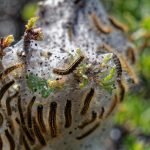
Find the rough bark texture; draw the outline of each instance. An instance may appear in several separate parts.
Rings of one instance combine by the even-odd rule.
[[[96,150],[103,149],[107,142],[106,138],[112,121],[110,115],[116,105],[119,101],[118,89],[120,90],[121,86],[120,82],[121,78],[129,79],[125,72],[122,73],[116,57],[116,54],[125,56],[127,50],[131,45],[123,31],[112,25],[101,3],[97,0],[49,0],[40,4],[39,13],[40,19],[36,26],[42,28],[44,35],[44,40],[39,42],[33,40],[29,42],[29,47],[25,48],[23,39],[13,46],[5,49],[6,55],[2,58],[3,67],[6,69],[17,64],[24,64],[9,74],[4,70],[0,81],[6,81],[0,86],[2,87],[12,79],[16,82],[3,97],[1,96],[1,108],[0,112],[5,120],[0,128],[0,132],[4,150],[13,149],[15,144],[15,149],[22,149],[22,147],[29,149],[75,150],[79,149],[84,150]],[[13,94],[16,90],[19,92],[20,98],[16,97],[10,102],[12,113],[8,115],[7,97]],[[113,53],[108,53],[104,47],[107,44],[117,51]],[[43,109],[44,127],[39,115]],[[8,135],[8,131],[14,142],[14,144]],[[26,134],[28,129],[31,138]],[[11,129],[8,122],[12,125]],[[23,54],[27,55],[24,58]],[[1,94],[4,90],[1,89]],[[30,114],[31,116],[31,124],[30,121]],[[16,86],[20,87],[18,90]],[[35,101],[33,96],[36,97]],[[9,146],[9,140],[11,141]]]

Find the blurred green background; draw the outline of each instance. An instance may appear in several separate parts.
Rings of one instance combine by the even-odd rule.
[[[126,95],[124,102],[119,106],[119,110],[115,117],[115,121],[116,125],[114,128],[116,132],[114,133],[119,133],[120,137],[116,140],[113,136],[111,137],[114,142],[115,149],[136,150],[150,150],[150,39],[149,41],[150,35],[150,0],[128,0],[130,1],[122,0],[102,0],[108,12],[112,14],[119,20],[124,23],[128,25],[129,29],[129,34],[131,39],[136,46],[137,54],[137,62],[135,66],[140,79],[140,83],[132,90],[129,89],[130,92]]]

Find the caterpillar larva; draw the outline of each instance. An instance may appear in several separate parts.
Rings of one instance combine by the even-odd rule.
[[[36,120],[34,116],[33,119],[33,124],[34,132],[37,138],[41,144],[42,145],[46,145],[46,142],[41,132]]]
[[[57,135],[57,128],[56,121],[57,117],[56,119],[57,105],[57,103],[55,102],[51,102],[50,106],[49,117],[49,125],[51,133],[52,138],[53,137],[56,137]]]
[[[4,120],[3,117],[2,113],[0,113],[0,128],[2,125]]]
[[[130,65],[125,57],[121,54],[120,54],[114,49],[109,45],[105,43],[103,43],[103,48],[109,52],[113,52],[119,59],[122,67],[124,71],[125,70],[127,72],[135,84],[137,84],[139,81],[137,76],[134,70],[131,65]]]
[[[3,146],[3,142],[0,134],[0,148],[1,150]]]
[[[97,117],[97,113],[93,111],[92,112],[92,116],[90,120],[88,120],[84,121],[81,125],[77,126],[81,129],[82,129],[95,121]]]
[[[23,125],[25,125],[25,122],[23,113],[21,101],[22,101],[21,98],[21,96],[19,96],[18,99],[18,104],[17,102],[18,106],[18,109],[20,117],[21,123]]]
[[[94,90],[95,89],[91,88],[86,97],[84,101],[84,103],[81,111],[81,115],[85,115],[89,108],[90,104],[91,101],[94,95]]]
[[[43,105],[39,104],[41,105],[38,105],[37,110],[37,119],[40,127],[43,133],[44,132],[45,133],[46,132],[46,128],[43,117]]]
[[[105,112],[105,108],[103,107],[101,107],[101,112],[99,116],[100,119],[102,119]]]
[[[117,28],[125,32],[129,31],[128,30],[128,27],[124,24],[120,22],[114,17],[109,15],[109,19],[112,24]]]
[[[15,119],[17,123],[21,129],[21,133],[22,131],[25,136],[26,136],[30,143],[31,144],[33,145],[35,142],[34,136],[32,135],[31,134],[28,129],[23,123],[23,126],[18,118],[15,118]]]
[[[7,76],[13,71],[19,68],[21,68],[25,65],[23,64],[17,64],[15,65],[14,65],[6,69],[1,73],[0,74],[0,80],[2,80]]]
[[[72,104],[70,100],[67,100],[67,102],[65,108],[65,113],[64,111],[65,115],[65,120],[66,124],[65,122],[65,128],[69,128],[71,126],[72,120],[72,113],[71,115],[72,111],[71,113],[72,109],[71,111]]]
[[[100,18],[97,17],[99,16],[95,15],[97,14],[93,12],[91,15],[92,20],[94,25],[97,30],[105,34],[108,34],[112,32],[112,30],[111,26],[105,25],[101,22]]]
[[[114,95],[112,99],[112,102],[108,110],[105,115],[106,118],[111,114],[117,105],[119,101],[117,95]]]
[[[22,138],[24,146],[26,150],[30,150],[30,147],[24,135],[23,136]]]
[[[9,132],[7,128],[5,131],[5,134],[9,142],[10,150],[15,150],[15,142],[13,138]]]
[[[29,103],[27,109],[27,123],[29,128],[32,128],[32,107],[36,99],[36,97],[34,96]]]
[[[15,82],[14,80],[13,80],[9,82],[4,85],[0,90],[0,108],[1,106],[1,101],[4,95],[7,91]]]
[[[86,137],[97,129],[99,125],[99,123],[96,123],[93,127],[83,134],[75,138],[78,140],[81,140]]]
[[[122,68],[119,58],[118,59],[117,55],[113,54],[113,58],[112,56],[114,62],[116,66],[117,74],[117,81],[120,81],[122,76]]]
[[[12,111],[11,104],[10,104],[12,100],[18,96],[19,92],[15,92],[14,94],[6,99],[6,104],[7,112],[8,116],[11,116],[12,115]]]
[[[68,68],[64,70],[62,69],[58,69],[54,68],[53,71],[53,73],[60,75],[66,75],[72,73],[78,66],[82,61],[84,58],[84,56],[79,56]]]

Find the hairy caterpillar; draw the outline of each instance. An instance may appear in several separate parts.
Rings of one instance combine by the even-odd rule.
[[[37,123],[35,117],[33,117],[33,124],[34,132],[37,138],[41,144],[42,145],[46,145],[46,142],[43,136]]]
[[[41,105],[38,105],[37,110],[37,119],[40,127],[43,133],[44,132],[45,133],[46,132],[46,128],[43,118],[43,105],[39,104]]]
[[[92,13],[91,16],[93,22],[95,27],[96,27],[97,30],[105,34],[108,34],[112,32],[112,30],[111,26],[109,26],[102,24],[101,20],[99,19],[101,18],[97,18],[99,17],[95,14],[97,13]]]
[[[13,138],[10,134],[8,130],[6,128],[5,133],[5,134],[9,142],[10,148],[10,150],[15,150],[15,143]]]
[[[23,64],[17,64],[15,65],[14,65],[6,69],[1,73],[0,74],[0,80],[2,80],[7,76],[13,71],[19,68],[21,68],[25,65]]]
[[[84,101],[84,105],[83,105],[81,113],[83,115],[85,115],[89,108],[90,103],[94,95],[94,90],[95,89],[91,88],[86,97]]]
[[[93,111],[92,112],[92,116],[90,120],[88,120],[84,121],[81,125],[77,126],[81,129],[82,129],[96,120],[97,116],[97,113]]]
[[[66,75],[72,73],[78,66],[82,61],[84,58],[84,56],[81,56],[75,60],[68,68],[64,70],[62,69],[58,69],[54,68],[53,71],[53,73],[60,75]]]
[[[108,110],[105,115],[106,118],[110,115],[115,108],[117,104],[119,101],[117,95],[114,95],[112,99],[112,102]]]
[[[129,75],[132,79],[135,84],[137,84],[139,81],[137,76],[134,70],[131,65],[127,62],[126,58],[121,54],[120,54],[109,45],[105,43],[103,43],[103,48],[109,52],[111,52],[115,53],[116,57],[117,55],[119,59],[122,67]]]
[[[6,99],[6,104],[7,112],[8,116],[12,115],[12,111],[11,106],[10,104],[12,100],[18,96],[19,92],[14,93],[12,96],[11,96]]]
[[[67,102],[65,108],[65,119],[66,121],[65,126],[66,128],[70,127],[72,122],[72,118],[71,109],[72,105],[70,100],[67,100]]]
[[[114,17],[109,15],[109,19],[112,24],[117,28],[125,32],[129,31],[128,30],[128,27],[122,23],[115,19],[117,18]]]
[[[27,123],[29,128],[32,128],[32,107],[36,99],[36,97],[33,97],[28,105],[27,110]]]
[[[99,123],[96,123],[93,127],[86,132],[84,134],[77,137],[77,140],[81,140],[96,130],[97,127],[98,129]]]
[[[121,80],[122,72],[122,68],[119,58],[118,59],[117,55],[113,54],[113,58],[115,65],[116,63],[117,76],[117,81],[120,81]]]
[[[1,106],[1,102],[2,98],[7,91],[15,82],[14,80],[13,80],[9,82],[4,85],[0,90],[0,108]]]
[[[49,125],[51,133],[52,138],[53,137],[56,137],[57,135],[57,131],[56,118],[57,107],[57,103],[56,102],[52,102],[50,105],[49,119]]]

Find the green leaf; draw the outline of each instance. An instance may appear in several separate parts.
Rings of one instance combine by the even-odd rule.
[[[22,11],[22,16],[23,20],[25,20],[26,21],[35,16],[35,13],[37,9],[37,4],[35,3],[29,3],[25,5]]]
[[[52,93],[54,89],[50,88],[48,85],[47,80],[46,80],[35,75],[30,73],[29,75],[28,73],[26,80],[27,78],[27,85],[29,89],[33,92],[39,92],[42,96],[43,98],[47,98],[51,93],[51,91]]]
[[[141,23],[142,28],[143,28],[148,31],[150,31],[150,16],[145,18],[144,18],[142,22]]]

